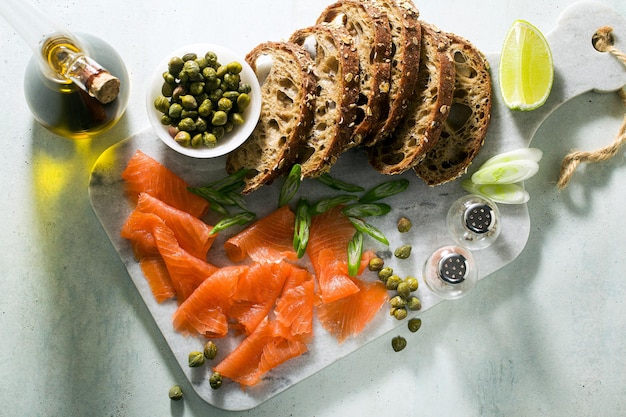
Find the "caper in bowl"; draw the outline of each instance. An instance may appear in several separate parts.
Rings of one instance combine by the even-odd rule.
[[[259,82],[252,68],[246,63],[244,58],[221,46],[207,43],[188,45],[168,54],[155,69],[149,84],[146,100],[147,109],[150,122],[158,136],[166,145],[182,154],[198,158],[210,158],[224,155],[241,145],[250,135],[257,124],[261,109],[261,94]]]

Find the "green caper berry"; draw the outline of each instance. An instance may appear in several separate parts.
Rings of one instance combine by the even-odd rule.
[[[398,285],[396,289],[398,295],[405,299],[409,297],[411,292],[410,289],[409,284],[405,281],[401,281]]]
[[[174,136],[174,140],[179,144],[182,146],[187,147],[190,145],[191,139],[189,132],[181,131]]]
[[[168,71],[167,71],[162,74],[165,83],[170,84],[175,84],[176,82],[175,76]]]
[[[224,75],[228,73],[228,67],[224,65],[220,65],[216,70],[217,74],[218,77],[223,79]]]
[[[422,320],[419,318],[413,318],[409,320],[407,324],[409,330],[414,333],[415,332],[416,332],[420,329],[422,324]]]
[[[174,57],[169,60],[168,65],[168,71],[172,74],[178,74],[182,69],[184,64],[183,60],[179,57]]]
[[[237,74],[225,73],[227,74],[224,74],[222,85],[225,85],[227,90],[234,90],[238,89],[239,84],[240,80],[240,76]]]
[[[206,358],[210,360],[214,359],[217,355],[218,351],[217,345],[212,341],[207,341],[204,347],[204,351],[203,352]]]
[[[228,119],[225,125],[223,126],[226,133],[231,132],[234,128],[234,124],[229,120]]]
[[[201,70],[207,67],[208,63],[205,57],[204,56],[200,56],[196,58],[195,61],[198,65],[200,69]]]
[[[201,117],[197,117],[195,120],[195,126],[196,130],[200,133],[205,132],[208,128],[208,123],[205,119]]]
[[[245,120],[241,114],[242,113],[231,113],[229,116],[229,120],[234,126],[238,126],[244,124],[245,122]]]
[[[398,295],[393,297],[389,300],[389,302],[392,308],[399,308],[404,307],[406,306],[406,302],[405,299]]]
[[[192,61],[196,59],[197,58],[197,54],[192,52],[188,53],[187,53],[182,56],[182,60],[183,62]]]
[[[218,77],[214,79],[205,79],[205,91],[210,94],[215,90],[219,89],[221,85],[221,81]]]
[[[232,62],[231,62],[226,66],[228,67],[228,71],[233,74],[238,74],[242,71],[242,67],[241,63],[234,61]]]
[[[218,110],[213,116],[211,121],[212,125],[217,126],[223,126],[227,123],[228,117],[226,112]]]
[[[394,251],[394,254],[397,258],[402,259],[406,259],[410,257],[412,246],[407,244],[408,245],[405,245],[401,246]]]
[[[215,81],[217,78],[217,74],[214,68],[209,66],[207,66],[202,70],[202,74],[206,82],[207,81]]]
[[[389,290],[396,290],[398,286],[402,280],[398,275],[391,275],[386,281],[386,288]]]
[[[409,285],[409,287],[411,292],[415,291],[419,288],[419,284],[418,279],[412,276],[409,276],[405,278],[405,283],[406,281]]]
[[[189,89],[190,94],[197,96],[203,93],[205,84],[203,83],[205,82],[197,81],[192,83],[191,82]]]
[[[190,144],[192,148],[199,148],[202,144],[203,146],[203,141],[202,134],[200,133],[196,134],[191,138],[191,140]]]
[[[232,101],[227,98],[223,97],[218,100],[218,110],[224,111],[225,112],[229,112],[232,108]]]
[[[213,148],[216,146],[218,138],[212,133],[208,132],[204,132],[202,136],[204,145],[209,148]]]
[[[182,119],[181,119],[177,126],[179,130],[189,132],[191,132],[195,130],[195,122],[191,117],[187,117]]]
[[[162,113],[168,113],[170,107],[170,103],[169,99],[164,96],[158,96],[154,101],[154,105],[157,110]]]
[[[222,383],[222,378],[220,373],[215,371],[216,372],[213,372],[209,379],[209,382],[212,389],[218,389],[221,387]]]
[[[395,308],[395,310],[393,312],[393,316],[398,320],[402,320],[406,318],[408,314],[408,313],[405,307],[401,307],[399,308]]]
[[[193,60],[189,60],[184,63],[184,64],[183,68],[181,72],[188,75],[190,77],[194,77],[200,74],[200,69],[199,65]]]
[[[212,132],[218,140],[224,137],[225,133],[225,130],[223,126],[215,126],[212,128]]]
[[[218,58],[216,54],[214,52],[210,51],[208,52],[206,52],[205,57],[209,66],[214,67],[218,62]]]
[[[181,103],[184,108],[189,110],[196,109],[197,107],[197,102],[194,96],[190,94],[186,94],[188,95],[181,96]]]
[[[378,275],[379,279],[384,282],[387,282],[388,278],[392,276],[393,274],[393,269],[390,267],[384,267],[379,271]]]
[[[241,83],[238,89],[239,93],[243,93],[248,94],[251,92],[252,88],[250,84],[246,83]]]
[[[249,105],[251,101],[249,94],[245,93],[240,93],[236,100],[238,110],[241,112],[246,109]]]
[[[400,233],[404,233],[408,232],[411,228],[412,226],[412,222],[408,219],[409,218],[404,217],[400,218],[397,224],[397,229]]]
[[[203,117],[207,117],[212,114],[211,113],[213,109],[213,104],[211,100],[209,99],[205,99],[201,104],[198,110],[199,115]]]
[[[163,114],[160,119],[160,123],[163,125],[171,125],[174,119],[172,119],[169,115],[165,114]]]
[[[180,116],[181,119],[186,118],[190,118],[195,120],[198,116],[198,112],[195,110],[189,110],[183,109]]]
[[[381,271],[383,267],[384,263],[383,259],[379,257],[374,257],[376,258],[371,259],[368,265],[368,269],[371,271]]]
[[[412,296],[408,298],[407,303],[407,308],[412,311],[417,311],[421,309],[421,301],[418,297]]]
[[[397,337],[392,338],[391,344],[394,351],[398,352],[402,350],[406,347],[407,343],[406,339],[404,337],[400,336],[395,336]]]
[[[218,88],[209,92],[209,99],[215,103],[216,104],[222,96],[223,94],[223,90],[219,88]]]
[[[183,108],[181,104],[177,103],[172,103],[174,104],[171,104],[168,111],[168,115],[173,118],[179,118],[182,112]]]
[[[193,351],[189,353],[188,358],[188,363],[189,367],[199,367],[205,364],[205,358],[203,353],[198,351]]]
[[[222,97],[231,100],[232,102],[236,102],[240,94],[238,91],[233,90],[229,90],[224,92],[222,96]]]
[[[168,395],[170,399],[174,401],[178,401],[182,399],[183,397],[183,393],[181,388],[179,385],[175,385],[170,388]]]
[[[183,69],[178,75],[178,77],[181,83],[185,84],[189,81],[190,75]]]
[[[161,88],[161,94],[166,97],[172,97],[175,88],[173,85],[166,82],[164,82]]]

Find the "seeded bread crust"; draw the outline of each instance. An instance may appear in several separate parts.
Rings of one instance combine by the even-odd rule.
[[[385,174],[400,174],[418,164],[424,156],[438,141],[445,121],[448,116],[453,97],[455,78],[455,70],[450,51],[450,39],[433,25],[422,22],[421,27],[422,35],[421,54],[416,91],[403,118],[392,135],[367,150],[370,164],[379,172]]]
[[[302,165],[302,177],[315,177],[329,171],[341,153],[353,146],[351,140],[357,114],[355,103],[359,93],[359,60],[352,38],[344,27],[337,27],[324,23],[298,30],[292,34],[289,41],[305,47],[311,53],[316,65],[317,85],[313,125],[306,140],[302,144],[297,161]]]
[[[346,27],[353,39],[359,56],[360,66],[360,94],[357,103],[358,109],[355,129],[352,138],[354,145],[364,144],[371,145],[367,138],[380,117],[382,106],[387,106],[391,68],[390,59],[392,47],[389,20],[384,12],[373,3],[356,0],[340,0],[326,8],[318,18],[317,24],[325,22]]]
[[[379,120],[366,142],[373,144],[385,138],[391,134],[406,112],[409,102],[413,96],[417,85],[417,74],[419,67],[421,39],[421,29],[419,19],[419,12],[411,0],[369,0],[379,6],[386,14],[389,20],[393,47],[392,50],[390,72],[390,83],[388,99],[388,104],[382,106]]]
[[[246,142],[227,156],[226,169],[229,174],[242,169],[250,169],[252,174],[247,177],[243,193],[247,194],[263,185],[272,181],[295,163],[300,143],[304,141],[311,127],[317,82],[314,72],[314,63],[308,53],[301,47],[295,44],[286,42],[265,42],[256,47],[246,55],[246,60],[259,76],[260,72],[257,63],[260,57],[271,57],[271,67],[261,86],[262,105],[260,118],[255,129]]]
[[[444,126],[440,139],[415,169],[416,173],[430,186],[440,185],[453,180],[464,174],[483,145],[490,119],[492,100],[491,76],[489,70],[489,65],[484,55],[473,45],[468,41],[457,35],[448,32],[447,36],[451,39],[450,49],[454,58],[455,70],[455,91],[450,114]]]

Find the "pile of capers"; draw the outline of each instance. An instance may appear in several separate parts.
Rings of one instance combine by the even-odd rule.
[[[218,353],[218,348],[216,344],[212,341],[207,341],[204,346],[203,351],[193,351],[189,353],[188,358],[188,363],[189,367],[194,367],[194,368],[203,366],[207,360],[214,360]],[[209,377],[209,381],[211,388],[215,389],[219,389],[222,384],[222,378],[219,372],[214,371]]]
[[[244,122],[243,113],[250,103],[251,86],[241,81],[242,64],[235,61],[222,65],[214,52],[209,51],[203,56],[190,52],[180,57],[172,57],[168,63],[168,70],[163,73],[163,82],[160,96],[155,99],[154,106],[161,114],[161,124],[171,126],[170,131],[175,141],[183,146],[197,148],[201,146],[214,147],[223,136]]]

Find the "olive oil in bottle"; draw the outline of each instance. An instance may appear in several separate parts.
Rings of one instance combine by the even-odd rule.
[[[27,66],[24,83],[26,100],[35,119],[45,127],[56,134],[73,139],[89,138],[104,132],[114,125],[124,113],[129,97],[129,77],[123,61],[110,45],[98,38],[87,34],[73,34],[55,24],[41,11],[24,0],[3,0],[0,4],[0,12],[22,37],[33,50],[33,56]]]

